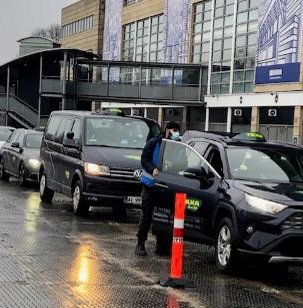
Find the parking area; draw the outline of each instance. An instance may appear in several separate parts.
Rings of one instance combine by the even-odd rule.
[[[139,210],[130,210],[127,221],[123,223],[114,222],[110,209],[93,209],[85,219],[73,216],[71,200],[56,194],[51,206],[41,203],[36,187],[19,189],[18,183],[0,182],[0,298],[0,307],[272,307],[303,307],[303,267],[290,268],[288,276],[284,276],[258,268],[244,268],[237,275],[229,276],[220,274],[215,267],[213,250],[205,246],[185,243],[185,276],[194,283],[195,288],[180,290],[162,288],[157,282],[160,277],[168,274],[169,258],[154,256],[155,240],[151,235],[147,245],[148,257],[142,258],[133,255],[136,239],[135,234],[139,216]]]

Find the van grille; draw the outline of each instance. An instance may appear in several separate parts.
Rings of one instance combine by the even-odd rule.
[[[303,213],[295,213],[293,214],[283,222],[282,227],[281,225],[282,230],[296,229],[297,230],[303,230]]]
[[[134,175],[134,171],[136,170],[129,168],[110,168],[110,175],[112,178],[123,179],[130,179],[134,180],[135,179]]]

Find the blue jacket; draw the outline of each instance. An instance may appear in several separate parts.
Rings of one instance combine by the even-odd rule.
[[[149,140],[145,146],[142,153],[141,158],[141,164],[144,170],[150,174],[152,174],[154,169],[157,167],[157,163],[158,157],[159,151],[161,144],[163,136],[162,134],[159,135]],[[156,149],[158,152],[155,152]]]

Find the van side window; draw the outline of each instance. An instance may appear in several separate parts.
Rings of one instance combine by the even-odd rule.
[[[60,123],[62,117],[58,115],[55,115],[51,117],[50,122],[49,122],[47,127],[46,134],[45,138],[48,140],[53,140],[55,139],[55,135]]]
[[[9,142],[11,143],[16,142],[20,134],[20,131],[15,131],[10,138]]]
[[[81,120],[78,118],[75,119],[75,120],[71,131],[74,132],[74,139],[78,141],[80,140],[81,130]]]
[[[223,176],[223,165],[219,149],[213,147],[207,157],[207,160],[218,173],[221,176]]]
[[[62,117],[61,121],[55,136],[55,141],[61,143],[62,143],[64,138],[65,138],[67,132],[71,131],[72,126],[73,122],[74,119],[71,117]]]
[[[18,136],[17,135],[16,142],[18,142],[22,148],[23,145],[24,135],[24,132],[21,131]]]

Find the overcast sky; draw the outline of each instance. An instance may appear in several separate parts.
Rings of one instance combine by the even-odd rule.
[[[18,55],[18,45],[16,41],[22,38],[30,35],[33,30],[40,27],[46,27],[51,24],[56,23],[60,23],[61,19],[61,9],[70,4],[77,2],[77,0],[0,0],[0,63],[7,62]]]

